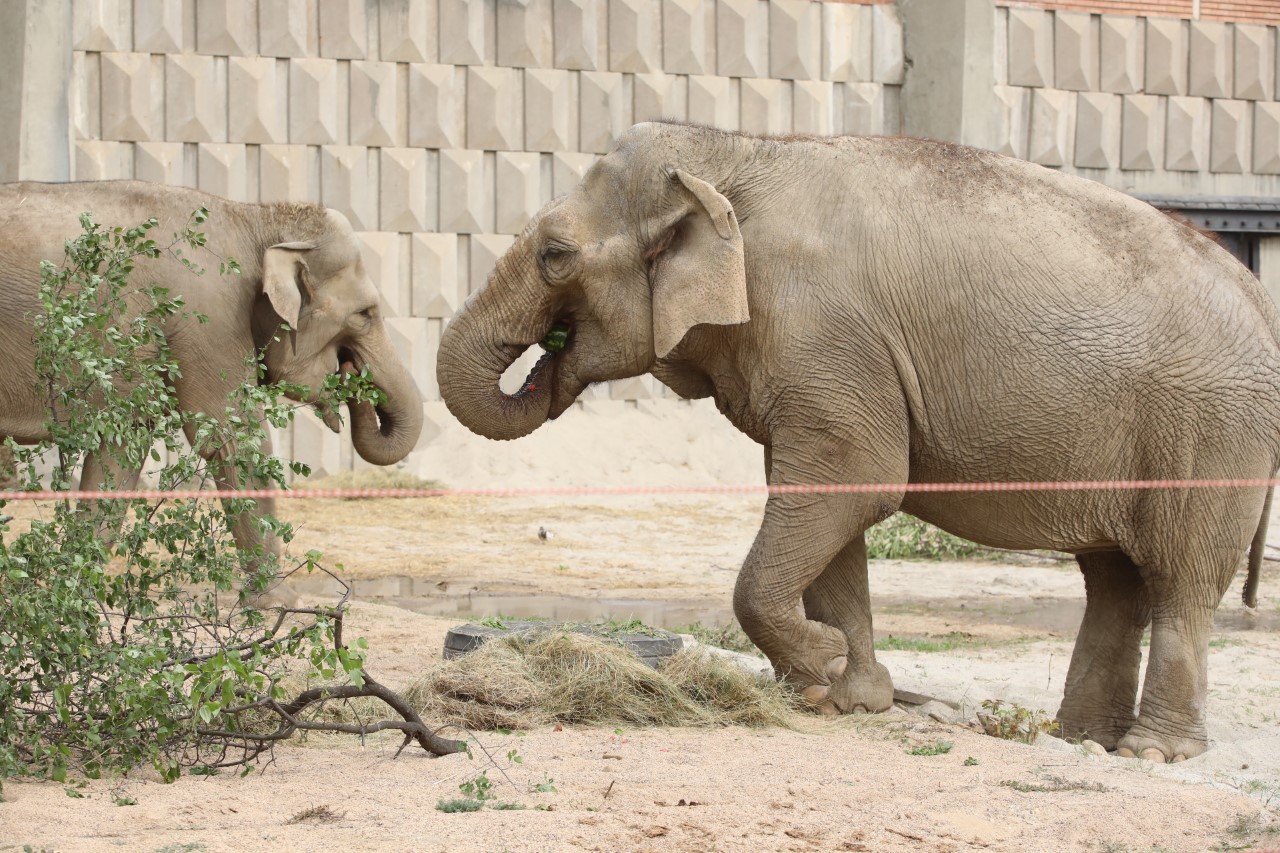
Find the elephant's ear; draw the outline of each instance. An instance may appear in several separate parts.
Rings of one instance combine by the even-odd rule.
[[[290,242],[277,244],[267,249],[264,255],[262,285],[264,292],[277,314],[287,322],[292,329],[297,330],[303,301],[303,292],[307,287],[304,276],[305,264],[303,253],[316,247],[309,243]]]
[[[710,184],[678,169],[672,176],[693,197],[689,212],[662,235],[657,245],[650,249],[653,317],[655,353],[660,358],[665,357],[676,347],[691,328],[700,324],[732,325],[749,321],[743,241],[735,213],[729,201]]]

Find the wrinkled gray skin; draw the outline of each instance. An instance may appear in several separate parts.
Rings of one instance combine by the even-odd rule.
[[[403,459],[416,444],[422,426],[422,401],[411,376],[398,360],[381,317],[377,291],[364,270],[354,232],[343,214],[313,205],[236,203],[189,189],[129,181],[56,184],[22,183],[0,185],[0,349],[10,369],[0,374],[0,434],[29,444],[46,438],[44,404],[35,377],[31,319],[41,311],[38,297],[40,260],[62,261],[64,241],[81,232],[78,216],[88,210],[103,225],[132,227],[152,216],[160,223],[150,234],[163,246],[188,224],[193,211],[203,206],[210,210],[209,222],[197,228],[208,236],[208,256],[187,249],[185,254],[210,271],[199,277],[168,253],[155,261],[141,261],[134,272],[183,296],[187,310],[208,316],[206,325],[191,319],[170,321],[166,335],[182,374],[174,384],[182,408],[223,417],[231,391],[253,377],[245,361],[255,351],[263,352],[269,380],[305,384],[314,391],[304,402],[312,402],[328,374],[367,367],[387,399],[385,406],[349,405],[354,447],[364,460],[385,466]],[[278,554],[279,540],[264,536],[253,517],[240,517],[233,533],[240,548],[262,546]],[[80,486],[92,490],[102,485],[104,459],[87,459]],[[243,268],[240,276],[218,277],[217,268],[221,257],[233,257]],[[139,471],[111,471],[118,487],[135,485]],[[256,502],[259,513],[275,513],[273,498]],[[338,417],[330,415],[325,422],[336,432],[341,428]],[[296,332],[277,332],[286,321]],[[292,596],[284,589],[276,595],[286,601]]]
[[[495,439],[517,438],[563,413],[588,383],[650,372],[686,398],[711,397],[734,425],[763,445],[769,484],[1036,481],[1130,478],[1269,478],[1280,463],[1280,332],[1276,312],[1254,278],[1222,248],[1150,207],[1100,185],[983,151],[908,138],[762,139],[691,126],[652,122],[632,128],[573,192],[543,208],[446,330],[437,360],[440,389],[451,411],[472,430]],[[987,546],[1073,552],[1086,579],[1087,605],[1059,714],[1067,733],[1166,760],[1204,752],[1207,645],[1213,614],[1259,524],[1265,489],[954,494],[773,494],[734,591],[735,612],[749,636],[805,695],[828,711],[883,710],[892,702],[891,676],[874,658],[863,532],[898,508]],[[498,388],[498,375],[559,319],[572,320],[569,347],[534,370],[523,392],[508,397]],[[1135,716],[1142,632],[1151,625],[1150,659],[1139,712]]]

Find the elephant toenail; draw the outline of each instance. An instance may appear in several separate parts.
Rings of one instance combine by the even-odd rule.
[[[825,699],[830,689],[829,686],[821,685],[811,685],[800,691],[800,695],[809,703],[813,705],[818,705]]]
[[[841,676],[847,668],[847,657],[843,656],[838,656],[830,660],[826,667],[826,673],[828,677],[833,680]]]
[[[1174,756],[1171,763],[1179,763],[1186,760],[1186,755],[1179,753]]]
[[[1166,763],[1166,757],[1160,749],[1154,748],[1147,748],[1142,750],[1139,756],[1145,760],[1161,764]]]
[[[1132,759],[1136,757],[1136,754],[1131,750],[1125,747],[1121,747],[1116,750],[1116,756],[1120,758]]]
[[[839,708],[832,700],[824,700],[817,706],[817,710],[822,714],[826,716],[836,716],[841,713]]]

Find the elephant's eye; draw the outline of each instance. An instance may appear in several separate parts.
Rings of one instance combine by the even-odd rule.
[[[550,279],[559,280],[568,276],[573,270],[577,254],[577,248],[560,243],[553,242],[544,246],[540,254],[540,262],[546,276]]]

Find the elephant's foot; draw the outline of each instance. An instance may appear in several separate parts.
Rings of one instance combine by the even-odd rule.
[[[277,607],[288,609],[300,607],[301,600],[298,593],[287,579],[277,579],[265,590],[256,594],[246,593],[244,602],[246,606],[256,609],[267,609]]]
[[[1114,750],[1125,735],[1135,724],[1136,716],[1131,709],[1127,711],[1087,711],[1073,707],[1065,701],[1055,717],[1061,726],[1061,738],[1072,741],[1093,740],[1109,750]]]
[[[1119,741],[1117,747],[1117,756],[1128,758],[1142,758],[1157,763],[1176,762],[1200,755],[1208,749],[1207,737],[1203,735],[1180,735],[1157,732],[1140,723],[1132,728]]]
[[[770,655],[774,668],[809,704],[817,706],[827,699],[833,684],[845,674],[848,665],[847,642],[843,634],[827,625],[806,620],[802,623],[804,636],[797,642],[790,642],[788,651],[776,657]]]
[[[882,664],[873,661],[868,667],[856,669],[850,668],[834,680],[829,691],[817,707],[823,714],[877,713],[888,709],[893,703],[893,686],[890,674]]]

